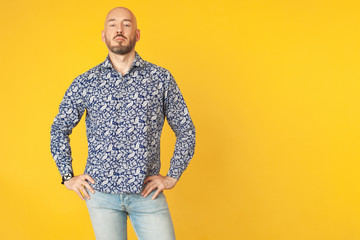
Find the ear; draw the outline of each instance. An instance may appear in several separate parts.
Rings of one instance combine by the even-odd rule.
[[[105,33],[103,29],[101,32],[101,37],[103,42],[105,42]]]
[[[136,41],[137,43],[140,39],[140,30],[138,29],[136,29]]]

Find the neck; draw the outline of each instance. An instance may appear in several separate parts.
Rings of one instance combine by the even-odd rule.
[[[124,75],[127,73],[131,66],[135,58],[135,49],[132,50],[132,51],[124,55],[122,55],[116,54],[110,51],[109,52],[109,57],[114,68],[123,75]]]

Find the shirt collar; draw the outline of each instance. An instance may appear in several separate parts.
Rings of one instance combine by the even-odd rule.
[[[142,67],[144,66],[144,62],[145,62],[135,50],[135,58],[130,68],[131,70],[134,67]],[[106,68],[113,68],[109,55],[107,55],[106,59],[101,64],[100,63],[101,67]]]

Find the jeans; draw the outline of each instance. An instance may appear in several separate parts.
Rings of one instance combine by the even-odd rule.
[[[146,198],[139,194],[115,194],[103,193],[95,190],[94,194],[87,190],[91,198],[89,199],[85,198],[95,235],[97,240],[127,240],[127,217],[128,215],[138,239],[143,240],[175,240],[175,235],[172,221],[165,196],[162,191],[153,201],[151,198],[158,189],[154,189]]]

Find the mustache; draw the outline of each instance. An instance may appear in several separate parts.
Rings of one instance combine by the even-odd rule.
[[[116,35],[113,39],[115,39],[117,37],[121,37],[125,39],[127,38],[121,34]]]

